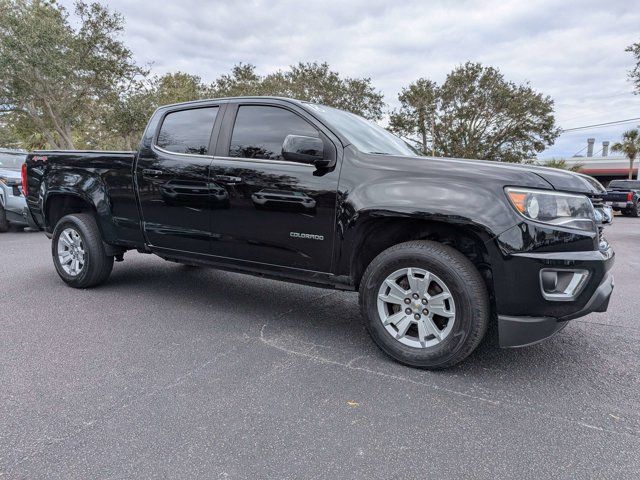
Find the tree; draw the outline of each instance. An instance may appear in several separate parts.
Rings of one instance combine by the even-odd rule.
[[[553,143],[560,133],[553,114],[553,99],[535,91],[528,84],[518,85],[505,79],[497,69],[476,63],[467,62],[452,71],[440,87],[429,79],[420,79],[402,90],[399,99],[401,107],[390,114],[390,130],[415,142],[422,152],[452,157],[473,158],[512,162],[519,162],[532,157]]]
[[[632,179],[634,161],[640,151],[640,133],[638,129],[630,129],[632,130],[625,131],[622,136],[622,142],[614,143],[611,148],[613,152],[622,152],[629,160],[629,169],[628,178]]]
[[[257,96],[268,94],[264,85],[264,78],[259,76],[255,72],[255,66],[250,64],[240,64],[234,66],[231,73],[222,75],[213,82],[210,88],[211,97]]]
[[[19,128],[23,138],[41,135],[47,146],[54,148],[74,148],[76,144],[80,144],[96,130],[104,102],[132,81],[142,70],[133,63],[131,53],[116,36],[123,30],[123,18],[118,14],[112,13],[98,3],[88,4],[76,1],[74,27],[65,8],[52,1],[40,0],[0,0],[0,110],[8,115],[7,123]]]
[[[418,148],[424,155],[435,154],[433,138],[437,99],[437,85],[433,81],[422,78],[402,90],[398,97],[401,105],[400,110],[390,114],[390,126],[391,130],[403,136],[417,139],[416,143]],[[429,141],[431,145],[432,151],[429,151]]]
[[[8,122],[7,114],[0,114],[0,147],[15,148],[20,147],[22,142],[16,131],[13,124]]]
[[[99,144],[95,148],[134,150],[140,140],[147,123],[154,110],[158,107],[157,94],[157,79],[144,77],[135,81],[126,91],[113,95],[105,108],[100,127],[94,136]]]
[[[142,76],[138,78],[121,94],[116,95],[109,101],[102,119],[104,125],[95,135],[102,135],[100,142],[102,147],[121,149],[135,149],[150,117],[155,109],[163,105],[202,99],[209,96],[207,87],[198,76],[180,72],[175,72],[159,76]]]
[[[327,63],[305,63],[301,62],[285,71],[279,70],[265,76],[259,76],[255,71],[255,66],[248,64],[240,64],[235,66],[230,74],[223,75],[214,81],[209,91],[211,96],[218,97],[249,95],[269,95],[291,97],[343,109],[371,119],[381,119],[384,104],[383,95],[372,86],[370,78],[358,78],[342,77],[336,72],[331,70]]]
[[[199,76],[189,74],[182,72],[164,74],[155,80],[156,99],[158,106],[207,98],[209,92]]]
[[[633,54],[636,63],[634,67],[629,73],[629,77],[633,82],[636,90],[635,94],[640,94],[640,42],[635,42],[624,50]]]

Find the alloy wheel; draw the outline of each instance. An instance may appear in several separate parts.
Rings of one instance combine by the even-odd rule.
[[[76,276],[81,272],[85,265],[85,251],[81,235],[73,228],[69,227],[63,230],[58,239],[57,248],[58,259],[61,266],[65,273],[71,276]]]
[[[418,268],[402,268],[390,274],[382,283],[379,289],[377,304],[379,317],[386,330],[391,336],[404,345],[417,348],[425,348],[432,347],[440,343],[451,334],[455,320],[455,305],[453,297],[449,288],[439,277],[424,269]]]

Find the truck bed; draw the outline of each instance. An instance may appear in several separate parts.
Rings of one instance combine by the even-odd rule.
[[[140,218],[134,184],[134,173],[135,152],[129,151],[40,150],[30,153],[27,158],[27,167],[28,189],[27,200],[33,219],[38,226],[50,234],[54,226],[46,223],[44,214],[48,209],[62,208],[65,203],[83,202],[98,212],[101,220],[100,226],[106,242],[131,247],[136,247],[144,244],[140,226]]]

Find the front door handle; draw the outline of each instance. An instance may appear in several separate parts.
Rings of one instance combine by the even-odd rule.
[[[143,169],[142,172],[144,177],[156,178],[162,175],[162,171],[161,170],[149,169]]]

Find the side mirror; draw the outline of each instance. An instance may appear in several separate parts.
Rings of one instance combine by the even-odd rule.
[[[295,135],[288,135],[283,142],[282,155],[286,160],[316,165],[318,167],[323,167],[328,165],[330,160],[324,160],[324,143],[320,138],[307,136]]]

